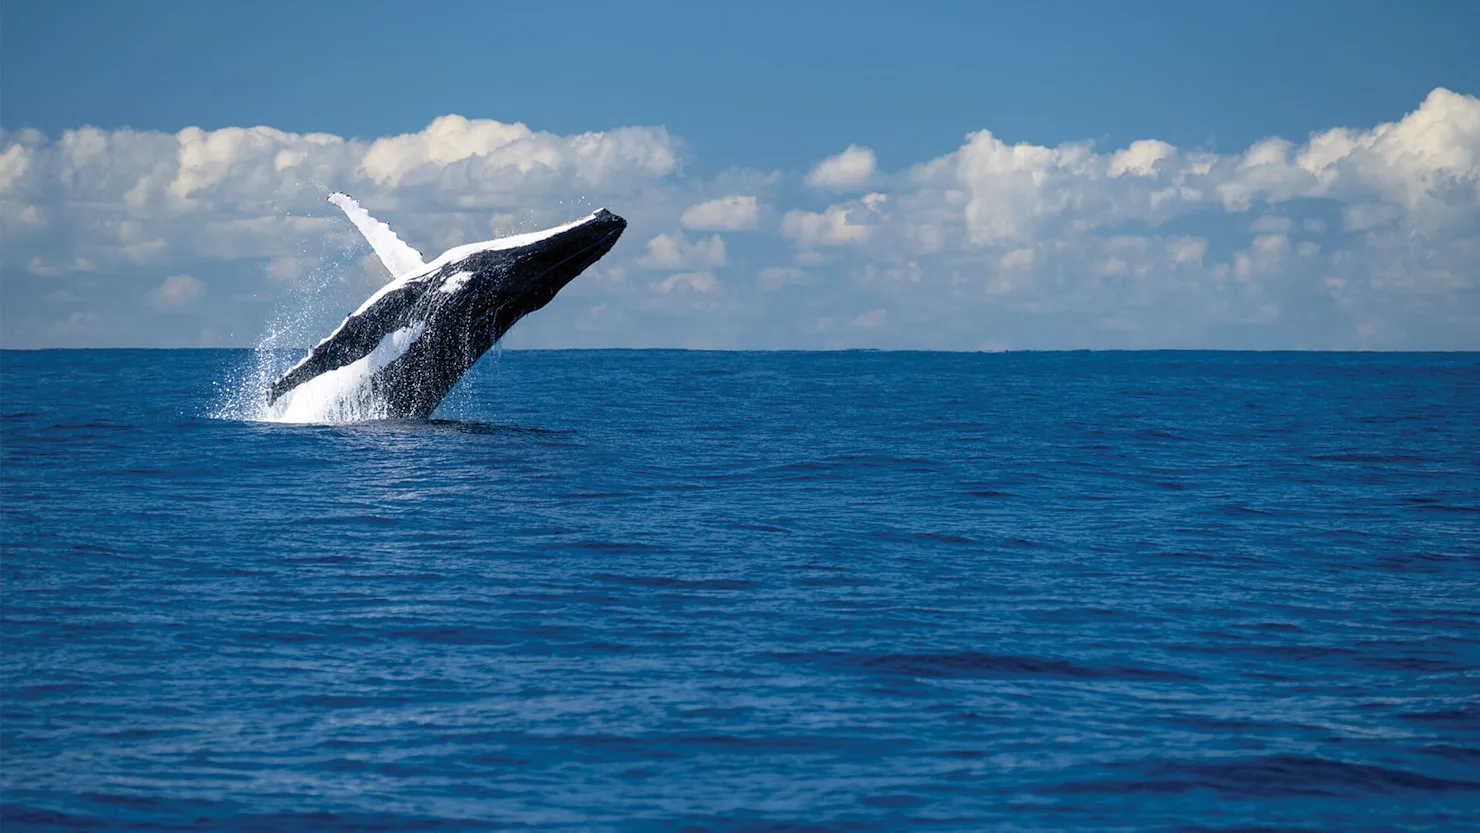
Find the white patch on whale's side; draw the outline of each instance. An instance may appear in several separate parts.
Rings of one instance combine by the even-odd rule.
[[[460,291],[467,282],[473,276],[473,272],[461,271],[448,276],[438,289],[445,294],[455,294]]]
[[[405,354],[427,329],[424,321],[387,334],[370,353],[352,363],[321,374],[293,388],[266,410],[265,421],[292,423],[344,423],[387,418],[387,405],[372,388],[371,380],[374,374]]]

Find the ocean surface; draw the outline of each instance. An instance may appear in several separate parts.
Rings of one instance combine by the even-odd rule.
[[[0,638],[0,828],[28,830],[538,830],[543,831],[1480,830],[1480,355],[1253,353],[901,353],[507,352],[486,357],[432,421],[293,426],[228,418],[229,381],[249,371],[252,351],[69,351],[0,353],[3,538]]]

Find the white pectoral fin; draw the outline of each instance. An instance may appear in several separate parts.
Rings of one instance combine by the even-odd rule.
[[[422,270],[426,266],[419,252],[405,243],[384,223],[376,220],[351,197],[343,193],[337,192],[329,196],[328,201],[340,207],[370,244],[395,279]]]

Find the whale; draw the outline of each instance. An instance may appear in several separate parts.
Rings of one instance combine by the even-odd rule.
[[[626,226],[626,221],[605,208],[562,226],[452,248],[430,262],[345,193],[334,193],[327,199],[340,208],[366,239],[392,277],[295,364],[275,379],[267,392],[267,407],[273,419],[294,422],[331,422],[376,419],[427,419],[462,376],[519,320],[549,303],[560,290],[612,249]]]

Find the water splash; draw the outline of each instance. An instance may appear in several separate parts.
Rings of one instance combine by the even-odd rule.
[[[384,419],[390,416],[385,395],[375,386],[375,374],[405,354],[426,330],[425,322],[418,323],[387,334],[370,354],[343,366],[320,374],[290,390],[266,409],[271,421],[298,423],[340,423]]]
[[[308,407],[309,397],[284,397],[274,404],[268,404],[271,384],[305,355],[308,345],[312,345],[355,305],[354,297],[365,290],[359,267],[363,247],[332,251],[327,239],[318,265],[304,273],[270,315],[263,335],[247,361],[229,372],[218,386],[220,394],[209,415],[213,418],[239,421],[339,423],[383,418],[384,403],[371,394],[356,391],[343,376],[335,400],[322,399],[318,407]]]

